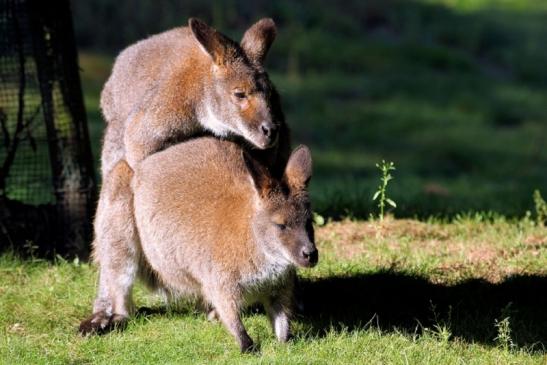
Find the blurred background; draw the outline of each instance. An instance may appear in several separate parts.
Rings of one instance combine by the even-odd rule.
[[[399,204],[392,214],[401,217],[447,217],[480,211],[509,216],[522,216],[533,206],[532,193],[537,189],[547,192],[547,1],[529,0],[408,0],[342,1],[191,0],[161,1],[137,0],[89,0],[72,2],[75,29],[93,152],[97,162],[104,124],[98,107],[100,90],[108,76],[116,54],[135,41],[176,26],[186,25],[190,16],[201,18],[238,41],[245,29],[261,17],[271,17],[277,22],[279,34],[268,56],[267,68],[282,97],[287,120],[292,128],[295,144],[304,143],[312,147],[315,169],[311,187],[315,211],[329,217],[367,217],[376,210],[371,198],[379,183],[376,163],[384,159],[395,163],[394,179],[389,186],[389,195]]]

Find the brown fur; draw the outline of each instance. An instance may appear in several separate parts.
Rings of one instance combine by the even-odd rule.
[[[139,259],[134,259],[124,251],[119,258],[111,258],[120,266],[131,266],[137,261],[135,271],[143,270],[154,272],[162,286],[171,296],[192,295],[202,298],[235,337],[243,351],[251,350],[253,344],[239,317],[240,308],[258,301],[264,305],[278,339],[285,342],[290,334],[289,321],[292,304],[295,266],[313,266],[317,261],[317,253],[310,230],[311,214],[306,188],[311,172],[311,162],[308,148],[298,148],[292,154],[282,179],[273,177],[262,163],[247,154],[236,143],[207,138],[201,138],[174,146],[147,158],[137,167],[133,181],[135,217],[140,239]],[[130,298],[131,285],[127,285],[129,276],[110,277],[106,286],[112,297]],[[95,316],[81,323],[81,331],[88,331],[91,322],[111,324],[104,318],[105,309],[97,307]],[[127,319],[126,312],[118,313],[116,306],[108,315]],[[115,284],[119,282],[124,283],[125,287]]]
[[[219,130],[212,128],[208,133],[206,108],[213,108],[222,122],[230,123],[227,135],[220,133],[221,137],[233,139],[242,146],[248,146],[247,140],[261,149],[248,149],[254,158],[268,166],[274,176],[279,177],[286,163],[290,149],[289,133],[281,110],[279,96],[262,68],[262,61],[275,35],[275,26],[271,20],[262,19],[244,34],[241,47],[198,20],[190,20],[191,28],[178,28],[139,42],[122,52],[116,61],[112,74],[101,94],[101,105],[107,124],[102,153],[103,183],[95,223],[94,257],[99,266],[99,286],[92,317],[82,323],[80,330],[84,333],[96,332],[111,326],[113,320],[124,320],[132,311],[131,286],[136,276],[140,276],[152,287],[162,287],[161,282],[145,263],[138,243],[138,235],[133,216],[133,197],[130,185],[133,166],[150,154],[163,149],[176,142],[209,133],[218,134]],[[264,137],[261,131],[255,136],[260,123],[271,122],[278,131],[277,136]],[[232,91],[234,85],[247,96],[243,101],[237,98]],[[235,117],[242,118],[243,124],[233,124]],[[226,230],[238,228],[227,225]],[[220,94],[214,90],[226,91]],[[240,131],[243,139],[237,136]]]
[[[177,28],[151,37],[128,47],[117,57],[112,73],[101,94],[101,108],[108,124],[105,135],[101,159],[103,176],[107,174],[119,160],[124,159],[132,166],[149,155],[174,143],[207,133],[223,137],[241,137],[259,149],[269,149],[277,145],[277,133],[267,137],[262,129],[266,125],[278,132],[283,144],[289,144],[287,129],[279,103],[279,97],[262,66],[265,55],[275,37],[275,25],[271,19],[264,19],[258,22],[246,32],[240,45],[198,20],[190,19],[190,27]],[[236,91],[245,94],[241,100],[235,95]]]

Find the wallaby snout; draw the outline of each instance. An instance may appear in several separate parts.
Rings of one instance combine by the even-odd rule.
[[[261,122],[256,123],[255,126],[251,126],[251,123],[247,123],[241,128],[244,130],[243,134],[247,140],[251,142],[256,148],[261,149],[268,149],[273,147],[278,144],[280,126],[269,119],[266,119]]]
[[[274,124],[271,122],[263,122],[260,127],[262,132],[266,138],[268,145],[270,146],[275,144],[277,140],[278,134],[278,127]]]
[[[301,253],[303,260],[303,267],[312,267],[316,265],[318,261],[318,251],[315,246],[311,246],[311,247],[304,248]]]
[[[318,260],[318,251],[314,243],[307,238],[303,238],[290,245],[289,252],[290,260],[297,266],[305,268],[309,268],[313,267],[317,264]]]

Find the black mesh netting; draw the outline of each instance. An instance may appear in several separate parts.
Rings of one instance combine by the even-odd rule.
[[[78,73],[77,60],[69,0],[44,1],[36,0],[0,0],[0,236],[0,249],[8,248],[51,255],[56,253],[85,256],[91,235],[91,219],[94,202],[95,187],[90,147]]]

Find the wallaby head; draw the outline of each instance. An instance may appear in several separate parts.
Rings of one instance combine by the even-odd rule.
[[[201,123],[215,134],[219,136],[225,136],[231,133],[241,136],[260,149],[268,149],[276,144],[281,121],[277,120],[273,115],[272,94],[276,93],[263,66],[264,59],[276,35],[275,23],[270,19],[262,19],[248,29],[244,35],[240,45],[198,19],[190,18],[189,23],[190,29],[200,48],[212,61],[212,69],[210,75],[210,81],[205,84],[202,104],[199,108],[198,117]]]
[[[312,167],[311,153],[306,146],[298,146],[290,156],[282,180],[273,179],[266,168],[244,152],[244,159],[251,177],[256,193],[255,212],[252,223],[252,228],[255,240],[261,244],[266,254],[301,267],[314,267],[318,260],[318,252],[315,245],[309,196],[307,192],[307,186],[311,177]]]

